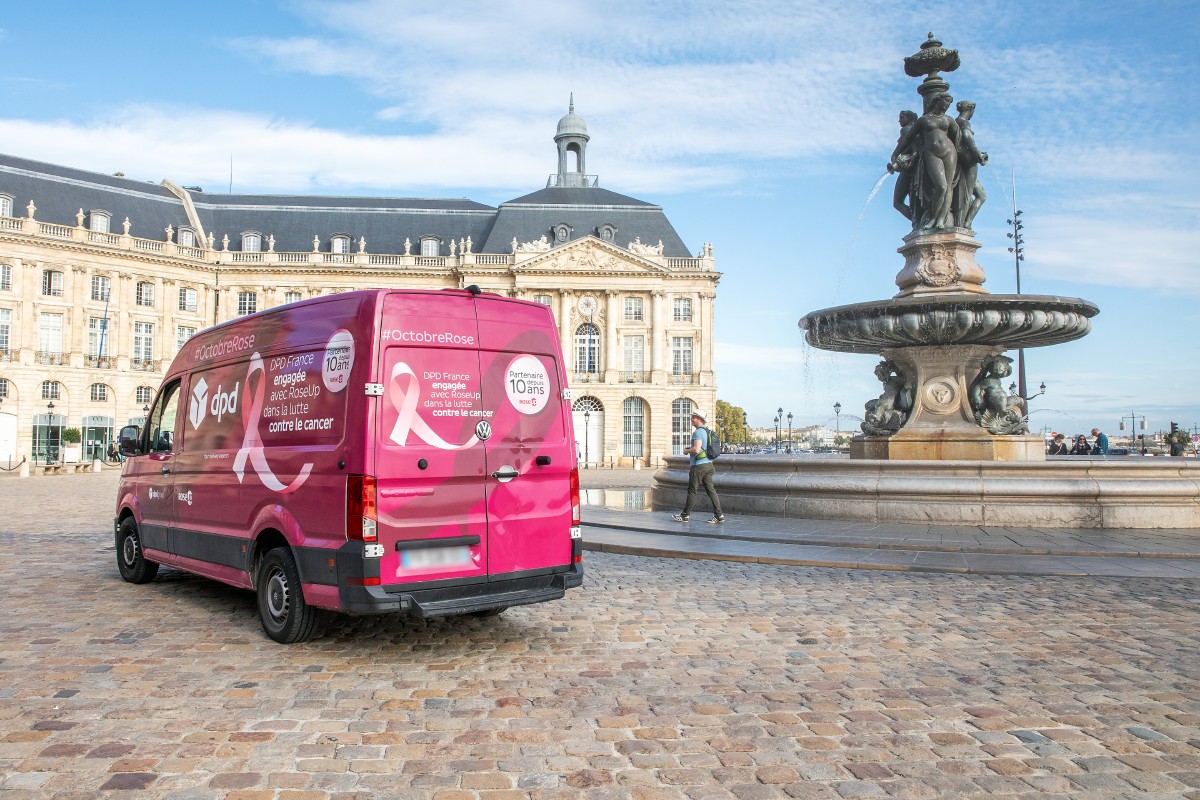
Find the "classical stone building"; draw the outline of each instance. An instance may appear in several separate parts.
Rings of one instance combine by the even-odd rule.
[[[693,256],[658,206],[609,191],[584,170],[588,132],[572,106],[557,129],[558,168],[542,189],[494,207],[467,200],[216,194],[162,180],[161,185],[0,155],[0,469],[25,457],[35,463],[64,458],[62,430],[81,428],[83,462],[102,455],[120,426],[139,423],[171,359],[187,339],[206,326],[300,299],[367,287],[439,288],[468,286],[548,304],[558,320],[571,382],[580,459],[594,465],[647,465],[685,446],[691,407],[713,408],[717,396],[713,363],[713,305],[718,277],[708,243]]]

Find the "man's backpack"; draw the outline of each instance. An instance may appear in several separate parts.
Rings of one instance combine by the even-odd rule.
[[[715,460],[721,453],[721,443],[718,434],[712,429],[706,427],[707,437],[707,445],[705,455],[709,460]]]

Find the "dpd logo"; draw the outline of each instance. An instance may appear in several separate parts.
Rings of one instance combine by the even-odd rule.
[[[189,410],[189,419],[194,429],[198,429],[205,417],[207,402],[207,391],[208,387],[206,382],[202,376],[196,385],[194,385],[192,391],[192,398]]]

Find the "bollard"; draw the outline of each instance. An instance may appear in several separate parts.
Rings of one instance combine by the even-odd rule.
[[[28,478],[30,475],[29,461],[25,460],[24,459],[20,465],[18,475],[22,478]]]
[[[91,472],[101,472],[103,467],[100,459],[93,459],[91,467]]]

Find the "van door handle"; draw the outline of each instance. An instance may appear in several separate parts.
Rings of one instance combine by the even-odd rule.
[[[161,473],[164,475],[169,475],[171,472],[170,468],[164,465],[161,469]]]
[[[504,465],[499,469],[492,473],[492,477],[503,483],[505,483],[519,476],[520,473],[510,465]]]

